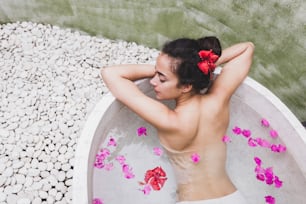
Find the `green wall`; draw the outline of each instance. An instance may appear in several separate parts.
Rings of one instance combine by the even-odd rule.
[[[184,36],[197,38],[206,35],[217,35],[223,43],[224,47],[239,41],[253,41],[256,46],[255,60],[251,76],[268,88],[282,100],[300,120],[306,120],[306,1],[302,0],[222,0],[218,1],[206,0],[159,0],[153,1],[141,0],[32,0],[0,0],[0,23],[20,21],[28,21],[44,23],[77,29],[93,35],[103,36],[112,39],[122,39],[128,41],[133,41],[151,47],[159,48],[166,40]]]

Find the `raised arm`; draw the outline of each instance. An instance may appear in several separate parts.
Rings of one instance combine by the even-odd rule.
[[[249,72],[252,62],[254,47],[253,43],[249,42],[242,43],[236,44],[224,50],[223,51],[221,56],[216,63],[217,66],[224,64],[221,74],[217,77],[209,91],[209,93],[214,94],[220,96],[226,100],[229,100],[231,96],[247,76]]]
[[[153,77],[155,74],[155,67],[152,65],[119,65],[117,66],[109,67],[101,69],[101,75],[104,82],[107,86],[113,95],[120,101],[145,120],[157,128],[161,130],[166,130],[166,128],[169,128],[167,124],[171,121],[171,110],[161,103],[147,96],[139,90],[133,81],[140,79]]]

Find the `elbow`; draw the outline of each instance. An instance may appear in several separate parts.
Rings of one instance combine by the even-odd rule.
[[[106,79],[109,74],[108,75],[109,69],[105,67],[102,67],[100,70],[100,76],[102,80],[106,80]]]
[[[247,49],[251,50],[253,53],[255,49],[255,46],[253,42],[246,42]]]

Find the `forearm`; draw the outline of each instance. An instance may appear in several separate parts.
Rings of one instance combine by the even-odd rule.
[[[248,49],[251,48],[253,49],[254,46],[253,43],[249,42],[242,42],[244,43],[239,43],[231,46],[227,48],[222,51],[222,54],[216,63],[217,66],[221,65],[228,62],[237,57],[243,53]]]
[[[145,78],[149,78],[154,76],[155,72],[155,69],[153,65],[141,64],[128,64],[124,65],[119,65],[102,68],[101,69],[101,75],[103,79],[103,80],[107,80],[107,78],[113,77],[117,77],[130,80],[133,81]]]

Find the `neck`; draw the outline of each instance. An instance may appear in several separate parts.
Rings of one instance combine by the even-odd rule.
[[[192,101],[193,98],[197,96],[198,95],[190,92],[183,94],[179,97],[176,100],[175,98],[176,104],[176,108],[174,109],[180,109],[178,108],[183,107],[187,104],[191,102],[189,101]]]

